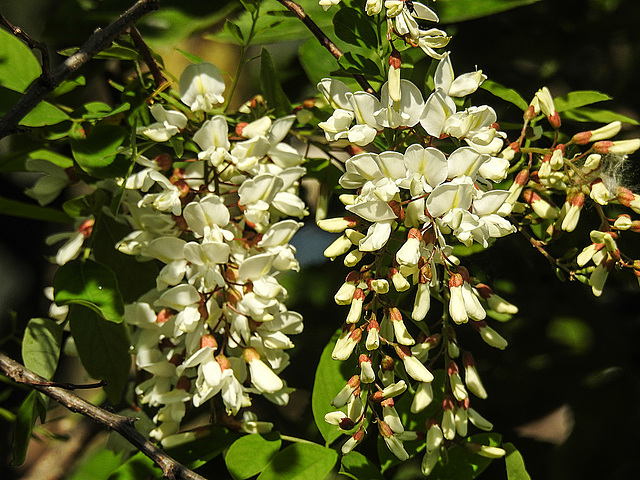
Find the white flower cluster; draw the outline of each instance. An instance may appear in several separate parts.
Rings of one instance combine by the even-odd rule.
[[[122,201],[123,217],[134,230],[116,245],[121,252],[137,256],[142,261],[158,260],[163,266],[156,280],[156,287],[125,308],[125,321],[133,327],[132,343],[137,365],[145,379],[135,388],[143,403],[159,409],[153,420],[159,425],[152,433],[153,438],[165,441],[177,432],[189,404],[198,407],[219,394],[228,414],[233,415],[251,404],[250,394],[261,394],[280,406],[286,404],[291,390],[278,375],[290,362],[286,350],[294,347],[288,335],[300,333],[303,329],[301,314],[287,310],[283,302],[287,293],[277,279],[284,273],[299,268],[294,249],[288,242],[302,224],[287,217],[303,218],[308,212],[298,193],[299,178],[305,173],[302,155],[283,141],[294,121],[293,115],[273,121],[268,117],[237,125],[234,132],[240,136],[230,141],[229,126],[224,116],[215,115],[190,129],[188,118],[181,112],[155,104],[150,110],[156,122],[138,129],[138,133],[157,143],[166,142],[179,133],[199,147],[197,158],[174,166],[170,155],[161,152],[153,161],[141,156],[135,159],[142,168],[121,182],[125,189]],[[187,67],[180,80],[181,99],[195,112],[207,112],[223,101],[224,81],[214,65],[204,63]]]
[[[407,43],[415,47],[419,47],[428,55],[433,58],[442,58],[442,55],[437,53],[434,49],[444,47],[449,43],[450,39],[444,31],[435,28],[423,29],[418,21],[440,22],[437,14],[431,9],[421,3],[408,0],[366,0],[365,9],[367,15],[372,16],[380,14],[384,4],[388,25],[388,29],[393,32]],[[319,0],[319,5],[326,10],[337,4],[342,0]]]

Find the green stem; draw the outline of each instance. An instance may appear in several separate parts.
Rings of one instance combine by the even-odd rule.
[[[304,439],[287,435],[284,435],[280,434],[280,438],[285,441],[296,443],[314,445],[319,445],[315,442],[314,442]]]
[[[232,98],[237,86],[243,66],[244,66],[246,52],[252,40],[255,33],[255,26],[256,26],[258,17],[260,4],[257,2],[255,11],[252,14],[252,24],[248,35],[243,45],[241,45],[241,50],[236,71],[232,79],[232,83],[223,106],[223,112],[227,112]]]

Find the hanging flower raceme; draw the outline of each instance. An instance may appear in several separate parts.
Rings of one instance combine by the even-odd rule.
[[[287,403],[291,390],[279,375],[289,362],[287,351],[294,346],[289,336],[302,332],[302,316],[285,308],[287,292],[277,280],[283,272],[300,269],[289,241],[302,224],[286,217],[304,217],[308,211],[298,195],[299,180],[304,174],[303,157],[285,141],[296,117],[276,119],[262,116],[231,131],[226,118],[220,115],[206,115],[223,102],[224,82],[218,68],[205,62],[187,67],[180,79],[181,100],[195,112],[205,112],[198,120],[188,120],[184,114],[155,103],[149,111],[157,123],[138,128],[138,134],[157,144],[155,160],[137,156],[138,168],[120,182],[124,190],[117,220],[128,223],[133,231],[118,243],[118,250],[146,261],[153,260],[161,264],[155,287],[125,308],[125,320],[132,328],[132,346],[138,368],[147,372],[147,379],[136,387],[141,403],[159,408],[152,437],[171,445],[189,404],[198,407],[217,398],[230,416],[251,405],[251,395],[261,394],[280,406]],[[197,145],[197,158],[181,158],[161,144],[169,140]],[[77,254],[84,237],[80,231],[59,256],[61,264]]]

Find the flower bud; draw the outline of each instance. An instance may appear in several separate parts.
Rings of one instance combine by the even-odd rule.
[[[339,233],[343,232],[348,228],[354,228],[357,224],[357,216],[343,216],[345,217],[338,218],[324,219],[317,222],[318,227],[325,231],[332,233]]]
[[[592,183],[589,195],[594,201],[601,205],[607,205],[612,196],[611,194],[602,180],[603,179],[598,179]]]
[[[361,371],[360,378],[362,383],[373,383],[375,380],[375,374],[372,366],[372,362],[370,358],[365,354],[361,354],[359,358],[359,363]]]
[[[360,443],[361,443],[364,437],[364,430],[359,430],[351,436],[343,445],[341,449],[343,456],[350,452]]]
[[[454,410],[454,418],[457,434],[463,437],[467,436],[468,426],[468,415],[467,411],[468,405],[468,398],[465,402],[460,402],[464,405],[457,406]]]
[[[360,377],[354,374],[331,402],[334,407],[339,408],[347,404],[347,403],[356,390],[360,388]]]
[[[346,234],[343,234],[326,248],[323,253],[324,256],[333,260],[337,257],[341,255],[345,254],[352,248],[353,244],[349,239]]]
[[[478,428],[485,431],[491,431],[493,428],[493,424],[480,415],[477,411],[470,407],[467,411],[468,418],[471,423]]]
[[[488,458],[494,459],[503,457],[507,453],[504,449],[497,447],[482,445],[478,444],[474,442],[468,442],[463,444],[466,449],[472,453]]]
[[[593,144],[592,148],[597,153],[603,154],[610,153],[610,154],[627,155],[636,151],[640,146],[640,139],[638,139],[611,141],[600,141]]]
[[[447,370],[447,374],[449,378],[449,383],[453,396],[459,401],[466,399],[468,396],[466,389],[459,374],[459,370],[457,364],[451,360],[448,365]]]
[[[401,274],[396,268],[393,267],[389,269],[388,274],[397,292],[402,292],[408,290],[411,286],[409,282],[407,281],[406,277]]]
[[[584,131],[576,134],[572,137],[572,142],[579,145],[584,145],[590,142],[593,142],[610,138],[616,135],[620,132],[622,125],[620,121],[615,121],[595,130]]]
[[[445,397],[442,403],[443,415],[441,424],[441,428],[443,433],[444,438],[448,440],[454,440],[456,431],[455,424],[454,403],[450,397]]]
[[[508,344],[506,340],[490,327],[483,321],[479,321],[471,324],[480,334],[482,339],[489,345],[495,348],[501,349],[505,349]]]
[[[558,216],[558,209],[547,201],[543,199],[540,195],[532,190],[525,190],[523,193],[523,199],[531,206],[533,210],[540,218],[547,219],[556,219]]]
[[[450,277],[449,282],[450,297],[449,304],[449,313],[453,321],[457,324],[467,323],[468,319],[468,315],[466,309],[462,290],[464,282],[462,277],[459,273],[455,273]]]
[[[482,399],[486,399],[488,395],[485,388],[482,383],[479,375],[476,369],[473,357],[470,353],[466,352],[463,355],[463,365],[465,369],[465,382],[468,388],[473,394]]]
[[[415,414],[423,410],[430,405],[433,400],[434,396],[433,390],[431,382],[419,382],[411,405],[411,412]]]
[[[415,357],[412,356],[409,348],[405,346],[396,346],[395,349],[398,355],[403,362],[406,371],[409,376],[415,380],[422,382],[431,382],[434,378],[432,373],[428,370],[426,366]]]
[[[379,338],[379,325],[376,319],[372,317],[369,322],[367,328],[366,348],[370,351],[379,348],[380,341]]]
[[[389,449],[399,460],[404,461],[408,459],[409,455],[404,448],[403,444],[396,436],[393,431],[387,423],[381,420],[377,422],[378,424],[379,431],[382,436],[385,443]]]
[[[345,323],[353,324],[357,323],[360,319],[362,313],[362,309],[365,298],[364,291],[360,288],[356,288],[353,297],[348,315]]]
[[[398,343],[402,345],[415,345],[415,340],[411,336],[408,331],[405,324],[401,313],[396,307],[392,307],[388,312],[388,316],[392,323],[395,337]]]
[[[392,398],[387,399],[381,402],[383,415],[383,419],[396,434],[404,432],[404,427],[400,418],[394,406],[394,402]]]

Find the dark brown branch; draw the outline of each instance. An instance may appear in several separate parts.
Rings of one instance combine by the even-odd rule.
[[[38,382],[23,382],[15,381],[18,383],[24,383],[30,386],[43,386],[56,387],[68,390],[85,389],[90,389],[102,387],[106,385],[106,383],[103,379],[102,381],[96,383],[88,384],[77,384],[62,382],[54,382],[50,381]]]
[[[141,54],[154,79],[156,88],[160,88],[163,84],[167,82],[161,71],[159,66],[154,58],[150,49],[135,26],[132,26],[129,33],[134,43]]]
[[[79,413],[117,432],[148,457],[162,470],[164,476],[171,480],[207,480],[175,460],[137,431],[133,425],[135,419],[109,412],[88,402],[75,394],[62,388],[45,385],[47,380],[39,376],[14,360],[0,353],[0,369],[10,378],[20,384],[28,383],[36,390],[41,392],[50,397],[73,412]]]
[[[333,43],[311,19],[300,5],[291,0],[278,0],[279,2],[297,16],[315,36],[323,47],[324,47],[338,60],[343,56],[343,52]],[[354,78],[366,92],[375,95],[375,91],[362,74],[355,74]]]
[[[36,49],[40,51],[42,60],[42,74],[46,77],[48,77],[50,73],[50,65],[48,51],[46,45],[35,40],[18,26],[14,25],[10,22],[0,13],[0,23],[13,32],[13,35],[19,38],[27,44],[32,50]]]
[[[108,26],[95,32],[75,54],[68,58],[61,64],[55,68],[48,78],[42,77],[35,81],[28,91],[0,120],[0,139],[14,132],[20,121],[25,116],[39,104],[43,97],[55,89],[60,83],[90,60],[93,56],[109,47],[117,36],[127,30],[143,16],[159,7],[159,0],[138,0],[133,6]]]

